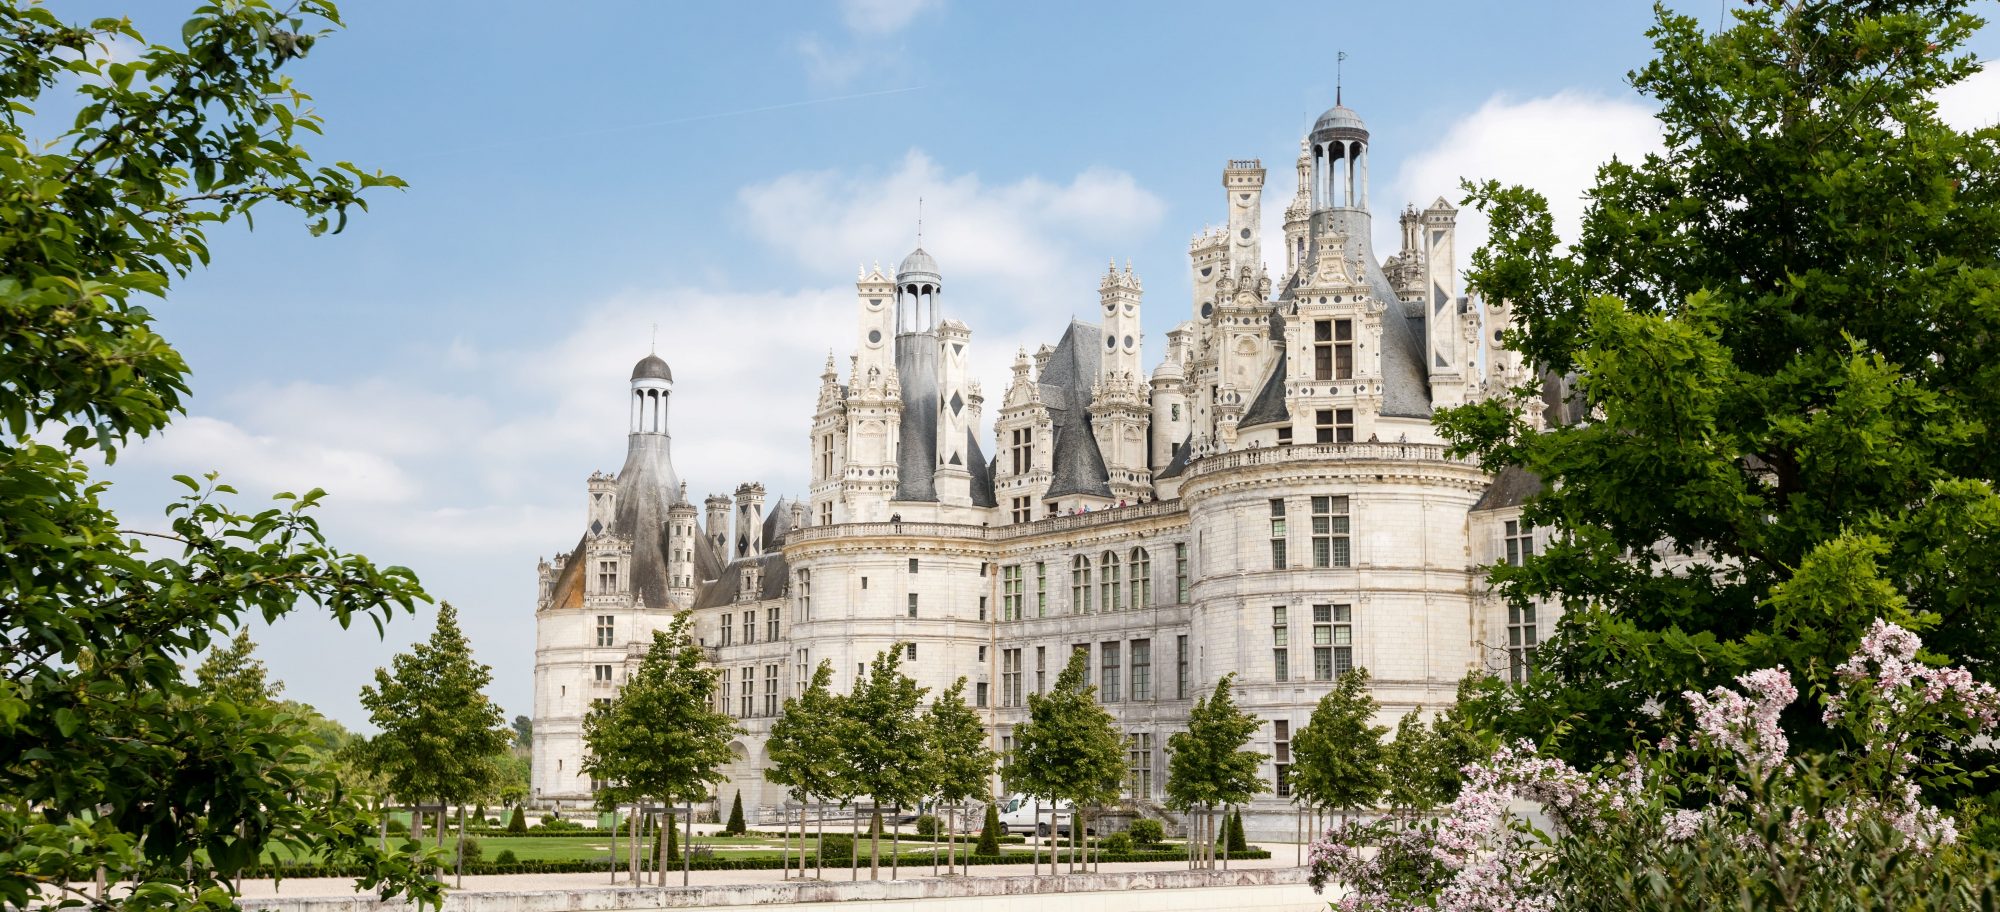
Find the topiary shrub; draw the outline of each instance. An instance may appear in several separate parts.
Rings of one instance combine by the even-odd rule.
[[[479,862],[483,857],[483,848],[479,841],[476,837],[467,836],[463,838],[462,843],[463,860],[468,864]]]
[[[513,810],[505,829],[511,833],[523,833],[527,831],[526,815],[521,807],[516,806]]]
[[[485,820],[487,816],[483,803],[477,804],[471,818],[476,822]]]
[[[498,854],[494,860],[495,865],[510,865],[519,863],[517,856],[511,849],[503,849]]]
[[[980,836],[974,851],[975,855],[988,856],[997,856],[1001,854],[999,843],[1001,831],[997,805],[988,804]]]
[[[400,820],[391,818],[386,824],[386,832],[391,835],[406,835],[409,831],[409,826]]]
[[[1165,838],[1164,829],[1160,821],[1142,818],[1134,821],[1129,828],[1128,832],[1134,845],[1143,848],[1151,848],[1162,844]]]
[[[929,838],[937,838],[940,830],[938,818],[930,814],[924,814],[917,817],[914,823],[914,830],[917,835]]]
[[[1228,818],[1227,850],[1233,854],[1239,854],[1247,851],[1248,847],[1243,828],[1243,823],[1240,808]]]
[[[726,836],[739,836],[744,835],[747,829],[744,818],[740,789],[735,795],[728,820],[720,834]]]
[[[820,847],[821,864],[827,866],[847,866],[854,858],[854,843],[850,834],[838,833],[824,834]]]
[[[1127,853],[1132,852],[1134,845],[1133,837],[1126,832],[1116,832],[1108,835],[1099,840],[1099,846],[1103,852],[1114,854]]]

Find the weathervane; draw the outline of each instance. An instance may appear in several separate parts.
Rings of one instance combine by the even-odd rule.
[[[920,195],[918,202],[917,211],[917,245],[921,248],[922,238],[922,216],[923,200]]]
[[[1343,51],[1337,51],[1336,64],[1336,106],[1342,105],[1341,93],[1342,81],[1342,65],[1348,55]]]

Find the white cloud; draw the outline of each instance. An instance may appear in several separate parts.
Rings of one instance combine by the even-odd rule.
[[[1967,131],[1982,128],[2000,123],[2000,67],[1989,64],[1969,78],[1938,93],[1935,97],[1940,118],[1954,128]]]
[[[901,30],[926,9],[942,6],[942,0],[842,0],[840,6],[844,22],[851,30],[861,33],[883,34]]]
[[[893,172],[859,177],[835,172],[793,172],[740,192],[751,233],[818,273],[849,276],[857,263],[879,259],[888,251],[899,257],[914,245],[919,199],[924,211],[924,246],[954,278],[1000,279],[1024,293],[1047,292],[1043,280],[1120,253],[1121,239],[1150,230],[1164,214],[1165,204],[1122,171],[1093,168],[1062,184],[1031,176],[1006,184],[986,184],[977,174],[950,174],[921,151],[911,150]],[[1087,257],[1075,252],[1078,240],[1089,244]]]
[[[870,55],[857,48],[842,49],[830,46],[816,35],[806,35],[796,42],[795,49],[803,60],[809,80],[815,85],[826,88],[844,88],[863,72],[870,61]]]
[[[316,486],[368,505],[408,502],[418,489],[415,480],[384,453],[370,449],[368,440],[351,446],[329,445],[312,439],[312,435],[291,433],[297,428],[275,428],[265,432],[254,431],[227,420],[197,415],[182,419],[160,435],[128,451],[128,460],[135,465],[194,475],[213,470],[221,472],[221,481],[248,492],[266,493],[284,490],[301,493]]]
[[[1557,233],[1566,241],[1575,240],[1585,208],[1584,192],[1594,184],[1597,168],[1614,157],[1631,162],[1664,146],[1653,110],[1636,98],[1617,98],[1567,91],[1550,96],[1519,100],[1499,94],[1447,129],[1434,147],[1407,159],[1391,180],[1379,182],[1371,200],[1376,213],[1375,230],[1378,250],[1385,254],[1399,247],[1396,215],[1407,201],[1424,208],[1441,196],[1456,207],[1461,199],[1460,180],[1494,180],[1531,187],[1546,196]],[[1487,221],[1478,211],[1467,206],[1460,211],[1455,249],[1462,269],[1487,236]]]

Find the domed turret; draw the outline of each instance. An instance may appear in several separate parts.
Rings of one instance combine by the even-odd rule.
[[[635,381],[644,379],[663,380],[671,383],[673,378],[668,364],[655,354],[650,354],[637,363],[632,371],[630,379]]]
[[[919,246],[903,260],[897,271],[897,334],[931,331],[942,319],[940,303],[941,279],[937,262]]]
[[[1311,159],[1312,211],[1332,208],[1367,209],[1367,155],[1369,135],[1364,123],[1357,113],[1343,104],[1337,103],[1319,117],[1307,138]]]

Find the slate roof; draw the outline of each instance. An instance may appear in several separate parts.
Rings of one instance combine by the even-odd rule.
[[[1538,475],[1515,466],[1508,466],[1502,470],[1481,497],[1470,509],[1474,512],[1516,507],[1521,505],[1544,489],[1543,481]]]
[[[1067,495],[1092,495],[1109,497],[1108,472],[1092,432],[1088,408],[1092,401],[1092,388],[1102,363],[1096,341],[1101,332],[1099,325],[1072,320],[1038,378],[1041,395],[1053,424],[1052,462],[1053,476],[1044,500]]]
[[[789,575],[788,565],[782,553],[768,553],[753,557],[737,559],[720,568],[716,577],[703,582],[697,591],[692,607],[696,609],[710,608],[734,603],[740,590],[742,570],[748,564],[755,563],[761,566],[762,573],[761,586],[755,600],[767,600],[781,597],[785,591]]]
[[[994,481],[995,473],[995,462],[984,457],[975,430],[968,428],[966,450],[969,457],[967,466],[971,476],[971,501],[974,506],[987,507],[998,506]]]
[[[899,476],[895,501],[937,502],[934,472],[937,464],[936,427],[939,405],[937,383],[939,350],[935,333],[902,333],[896,337],[895,349],[903,406],[900,421],[898,462]]]
[[[626,462],[619,472],[613,521],[608,531],[631,538],[633,555],[630,576],[633,591],[641,596],[648,607],[666,606],[669,585],[665,528],[668,508],[680,499],[679,484],[671,462],[669,437],[657,434],[635,434],[630,437]]]
[[[1421,303],[1403,304],[1373,255],[1370,239],[1370,222],[1364,210],[1335,209],[1316,214],[1320,231],[1342,234],[1346,239],[1344,254],[1361,265],[1362,280],[1376,300],[1386,302],[1380,351],[1382,372],[1382,416],[1429,418],[1432,408],[1425,358],[1424,308]],[[1295,294],[1295,289],[1286,289],[1285,300]],[[1313,267],[1310,262],[1303,274]]]
[[[1287,353],[1281,349],[1266,382],[1238,423],[1239,430],[1280,423],[1289,420],[1290,414],[1285,402],[1285,383],[1287,378],[1288,360]]]

